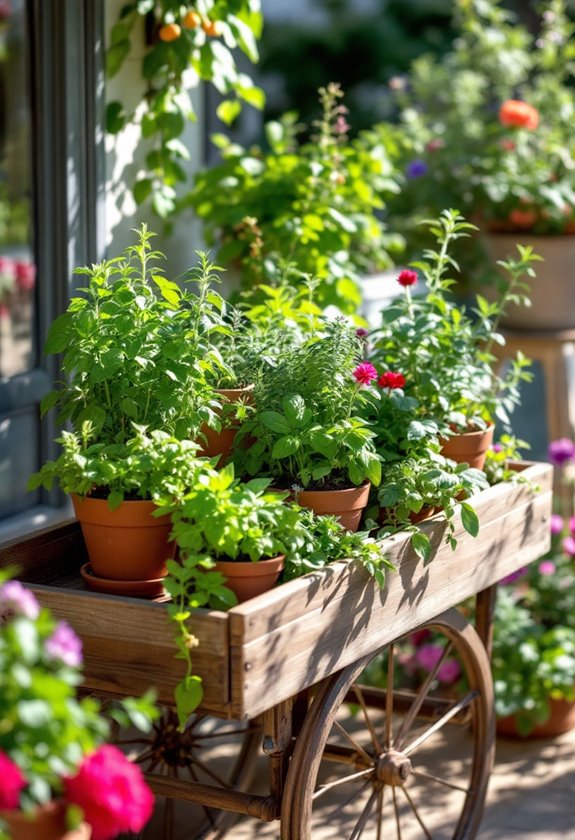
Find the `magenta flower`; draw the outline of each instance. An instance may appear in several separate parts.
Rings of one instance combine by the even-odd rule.
[[[564,521],[562,516],[558,514],[552,514],[550,521],[550,530],[552,535],[555,536],[559,535],[562,531],[564,527]],[[573,527],[575,527],[575,517],[572,517],[569,521],[570,530],[573,534]]]
[[[367,329],[363,328],[358,328],[356,331],[356,336],[361,339],[365,338],[369,335],[369,331]]]
[[[5,256],[0,256],[0,273],[6,280],[11,282],[16,279],[16,262],[12,258]]]
[[[0,809],[5,809],[10,810],[18,808],[21,790],[26,786],[27,782],[20,769],[12,760],[8,755],[0,750]]]
[[[83,661],[82,650],[82,642],[67,622],[59,621],[52,635],[46,640],[45,649],[47,656],[51,659],[60,661],[67,666],[75,668],[81,666]]]
[[[544,576],[549,576],[554,574],[556,570],[555,564],[552,561],[548,560],[547,561],[543,561],[539,564],[538,569],[539,573]]]
[[[22,291],[30,291],[34,289],[36,278],[36,267],[33,263],[26,261],[22,261],[15,264],[16,272],[16,281],[18,288]]]
[[[571,557],[575,557],[575,537],[571,536],[566,536],[562,542],[562,547],[564,552]]]
[[[38,617],[40,611],[40,607],[33,593],[28,590],[18,581],[13,580],[5,582],[0,588],[0,617],[9,613],[12,613],[29,619],[34,620]]]
[[[511,573],[500,580],[499,584],[504,586],[513,584],[527,573],[528,569],[527,567],[521,567],[521,568]]]
[[[416,271],[408,269],[404,269],[398,276],[397,281],[401,286],[407,287],[412,286],[416,284],[418,280],[418,275]]]
[[[370,383],[378,378],[377,372],[374,366],[368,362],[363,362],[358,365],[353,372],[353,376],[360,385],[370,385]]]
[[[341,135],[345,134],[349,131],[350,127],[343,115],[339,115],[333,127],[335,133]]]
[[[569,519],[569,531],[571,535],[575,536],[575,516]],[[554,517],[557,514],[553,514]]]
[[[574,458],[575,454],[575,443],[571,440],[567,438],[561,438],[550,442],[548,449],[548,458],[550,462],[557,466],[561,466]]]
[[[423,644],[416,652],[415,657],[420,667],[429,672],[431,672],[443,654],[443,650],[442,646],[434,644]],[[452,683],[459,677],[461,670],[459,663],[453,659],[447,659],[440,668],[437,674],[437,678],[442,682],[447,683]]]
[[[502,444],[498,443],[496,443],[491,445],[491,450],[496,453],[499,453],[503,452],[503,448]]]

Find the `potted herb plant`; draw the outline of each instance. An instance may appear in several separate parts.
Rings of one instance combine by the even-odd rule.
[[[57,460],[47,462],[29,481],[30,490],[42,486],[50,489],[55,481],[64,492],[71,494],[76,515],[80,522],[90,562],[82,571],[89,586],[106,591],[139,594],[156,594],[162,590],[162,579],[166,572],[166,560],[174,554],[175,546],[169,540],[171,525],[168,515],[154,516],[158,511],[157,503],[160,498],[180,499],[195,482],[197,472],[203,468],[197,456],[198,446],[189,440],[181,441],[159,430],[148,433],[143,427],[133,426],[132,437],[121,443],[104,443],[94,439],[94,431],[89,421],[85,421],[79,433],[64,431],[59,441],[63,449]]]
[[[358,412],[374,375],[372,366],[362,361],[363,345],[356,332],[343,318],[325,321],[322,332],[307,338],[301,345],[285,349],[262,374],[256,388],[256,410],[242,427],[237,440],[251,439],[253,443],[244,449],[237,448],[234,457],[240,473],[271,477],[274,487],[293,492],[298,503],[317,512],[337,515],[347,528],[356,531],[369,494],[370,484],[378,485],[381,477],[381,463],[373,444],[374,435]]]
[[[477,295],[475,307],[470,311],[455,302],[449,293],[454,281],[448,276],[455,263],[449,253],[451,244],[475,229],[454,210],[447,210],[428,226],[436,241],[436,248],[424,252],[424,260],[415,262],[397,277],[404,294],[382,312],[382,326],[370,335],[370,359],[382,375],[400,373],[405,382],[405,395],[416,399],[419,418],[433,421],[443,440],[442,453],[451,459],[481,469],[492,438],[495,420],[508,427],[510,411],[520,402],[519,384],[531,378],[528,361],[519,351],[502,377],[496,371],[493,347],[505,341],[496,329],[508,302],[521,302],[524,298],[523,275],[533,273],[532,262],[537,259],[530,248],[519,248],[519,257],[504,264],[510,278],[498,300],[491,302]],[[419,271],[423,274],[427,288],[427,295],[413,297],[410,290],[417,281]]]
[[[222,264],[238,266],[243,287],[265,284],[277,285],[286,258],[304,275],[318,278],[317,301],[322,307],[335,303],[342,312],[355,314],[362,299],[358,285],[361,276],[391,266],[389,251],[398,246],[398,238],[386,232],[380,217],[385,195],[397,190],[394,170],[384,143],[348,136],[347,110],[342,103],[343,93],[337,84],[330,84],[319,91],[322,113],[303,143],[297,137],[304,129],[293,112],[267,124],[265,129],[269,152],[257,147],[243,149],[220,133],[213,138],[222,155],[222,163],[198,173],[190,200],[194,210],[204,220],[207,243],[219,245],[218,259]]]
[[[68,624],[56,621],[48,610],[41,609],[33,594],[17,581],[2,579],[0,583],[0,782],[0,838],[6,840],[110,840],[123,832],[140,832],[152,814],[154,799],[138,767],[130,763],[119,749],[105,743],[110,734],[109,720],[101,716],[99,703],[93,698],[77,698],[76,689],[82,678],[82,643]],[[121,705],[109,713],[122,725],[141,725],[156,715],[151,697],[144,697]]]

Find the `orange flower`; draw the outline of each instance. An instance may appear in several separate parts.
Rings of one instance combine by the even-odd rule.
[[[537,220],[537,212],[532,209],[522,209],[516,208],[509,213],[509,220],[516,228],[523,229],[531,229]]]
[[[534,107],[523,101],[510,99],[504,102],[501,106],[499,113],[499,120],[504,125],[535,130],[539,124],[539,113]]]

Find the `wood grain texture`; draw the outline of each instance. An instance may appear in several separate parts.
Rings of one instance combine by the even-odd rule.
[[[413,554],[406,534],[400,534],[387,541],[388,553],[398,570],[388,575],[386,588],[380,591],[364,571],[352,564],[338,563],[285,585],[230,610],[232,685],[232,707],[234,715],[255,715],[429,620],[447,608],[488,587],[516,569],[541,556],[549,549],[552,470],[546,465],[536,465],[526,470],[526,475],[540,486],[537,494],[527,485],[499,485],[479,495],[475,505],[481,520],[480,535],[473,539],[458,525],[456,531],[459,542],[455,553],[443,543],[444,527],[440,516],[422,525],[434,544],[434,558],[426,564]]]

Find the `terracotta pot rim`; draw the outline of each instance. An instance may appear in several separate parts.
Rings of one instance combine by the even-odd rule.
[[[248,385],[237,388],[216,388],[216,393],[229,399],[251,393],[255,387],[255,383],[251,383]]]
[[[523,236],[541,240],[543,239],[548,240],[553,239],[575,237],[575,231],[565,231],[545,234],[543,233],[534,233],[529,229],[524,228],[506,229],[500,229],[488,227],[483,231],[483,236],[488,236],[505,237],[511,239]]]
[[[215,561],[218,568],[225,574],[224,569],[253,575],[258,576],[268,575],[273,568],[278,567],[283,568],[285,561],[286,554],[281,554],[274,557],[256,561],[220,560]]]
[[[455,432],[447,438],[442,438],[439,440],[443,443],[450,440],[454,438],[466,438],[464,439],[478,438],[491,432],[495,427],[495,423],[489,423],[486,428],[467,432]]]
[[[109,509],[108,500],[89,497],[81,497],[71,493],[72,501],[77,518],[89,524],[102,524],[102,517],[105,517],[107,527],[123,527],[126,523],[122,520],[128,520],[139,527],[167,527],[169,520],[169,514],[163,514],[155,517],[150,514],[157,509],[156,503],[150,500],[125,500],[114,510]]]
[[[301,495],[305,493],[338,494],[352,496],[357,493],[361,493],[365,492],[365,489],[371,486],[371,482],[369,480],[365,480],[362,484],[349,487],[333,489],[324,489],[320,488],[312,489],[305,488],[297,491],[297,495]]]

